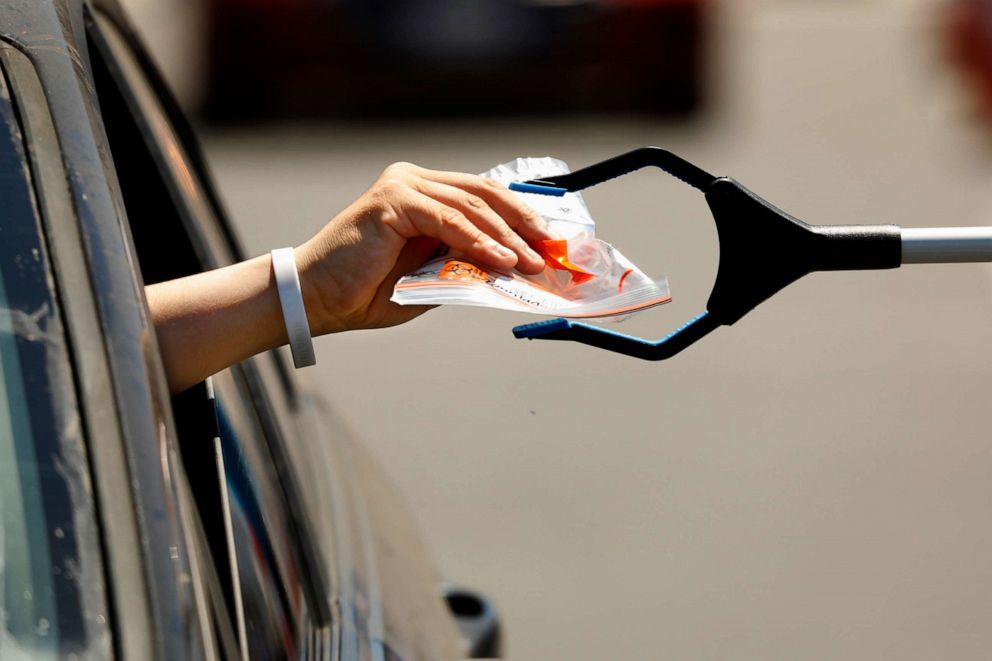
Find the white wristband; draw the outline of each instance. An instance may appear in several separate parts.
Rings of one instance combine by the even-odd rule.
[[[271,250],[271,259],[286,328],[295,367],[299,368],[314,365],[316,361],[296,263],[294,249],[290,247]]]

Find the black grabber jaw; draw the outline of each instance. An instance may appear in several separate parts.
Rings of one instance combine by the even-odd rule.
[[[509,185],[512,190],[550,195],[559,195],[584,189],[648,166],[654,166],[703,192],[717,227],[720,250],[717,276],[705,311],[660,340],[652,341],[565,319],[556,319],[519,326],[512,330],[516,338],[570,340],[647,360],[664,360],[680,352],[719,326],[733,324],[759,304],[804,275],[816,271],[886,269],[900,267],[902,251],[901,229],[894,225],[809,225],[779,210],[732,179],[714,176],[666,150],[656,147],[643,147],[571,173]]]

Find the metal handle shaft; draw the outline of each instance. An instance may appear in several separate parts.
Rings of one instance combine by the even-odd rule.
[[[992,227],[948,227],[946,228],[905,228],[901,229],[902,247],[902,264],[940,263],[992,262]]]

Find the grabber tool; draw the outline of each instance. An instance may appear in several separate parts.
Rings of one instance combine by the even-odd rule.
[[[660,340],[649,340],[566,319],[556,319],[518,326],[512,330],[516,338],[573,341],[647,360],[662,360],[672,357],[722,325],[732,325],[766,299],[807,274],[818,271],[890,269],[913,263],[992,262],[992,227],[902,228],[896,225],[809,225],[774,207],[730,177],[716,177],[665,149],[645,146],[573,172],[509,185],[511,190],[556,196],[585,189],[651,165],[703,193],[717,227],[720,253],[716,279],[705,310]]]

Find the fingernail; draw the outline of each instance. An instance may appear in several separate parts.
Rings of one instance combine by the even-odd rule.
[[[536,261],[543,262],[543,257],[537,253],[534,249],[528,247],[526,250],[528,257]]]
[[[515,253],[510,249],[498,243],[493,243],[494,251],[503,258],[508,257],[515,256]]]

